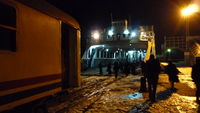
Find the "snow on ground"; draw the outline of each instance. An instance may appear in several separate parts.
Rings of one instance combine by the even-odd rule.
[[[178,68],[180,72],[182,73],[178,75],[179,77],[180,82],[175,84],[175,88],[177,88],[177,91],[173,93],[169,93],[169,97],[168,97],[157,102],[152,104],[147,111],[153,113],[199,113],[199,109],[198,106],[195,101],[195,86],[191,78],[191,68],[189,67],[182,67]],[[159,91],[160,87],[169,88],[169,83],[163,81],[167,79],[167,75],[163,74],[161,75],[160,76],[160,84],[158,89]],[[167,89],[166,90],[167,92]]]
[[[111,76],[83,76],[82,81],[82,87],[78,88],[70,89],[69,92],[74,92],[82,88],[84,90],[79,92],[79,94],[75,94],[66,98],[71,98],[56,107],[49,108],[50,113],[128,113],[126,112],[133,113],[143,113],[147,112],[154,113],[198,113],[199,108],[195,101],[195,86],[192,81],[190,73],[191,73],[191,68],[186,67],[182,67],[178,69],[182,72],[178,75],[180,82],[175,84],[175,88],[178,89],[174,92],[169,90],[170,86],[167,74],[160,74],[157,92],[157,100],[155,103],[151,103],[148,99],[148,92],[140,93],[138,92],[140,88],[140,80],[141,76],[137,75],[132,75],[126,76],[122,75],[116,80],[113,75]],[[62,104],[62,110],[57,110]],[[78,99],[75,95],[80,95]],[[100,82],[96,85],[95,82]]]

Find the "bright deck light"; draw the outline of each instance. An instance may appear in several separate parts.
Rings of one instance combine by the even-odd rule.
[[[92,37],[96,40],[98,40],[100,37],[100,33],[98,31],[94,31],[92,34]]]
[[[136,35],[135,31],[134,33],[133,31],[131,34],[131,37],[135,37]]]
[[[108,33],[109,36],[112,36],[114,34],[113,31],[114,30],[109,30]]]
[[[125,33],[126,35],[130,33],[129,32],[128,29],[125,29],[124,31],[124,35]]]

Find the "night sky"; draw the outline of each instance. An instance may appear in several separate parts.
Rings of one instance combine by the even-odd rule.
[[[64,0],[60,1],[56,0],[47,0],[53,5],[74,17],[79,23],[81,27],[82,48],[84,51],[85,44],[85,40],[89,37],[92,30],[98,29],[102,29],[111,25],[111,12],[113,16],[113,20],[127,19],[131,19],[131,26],[146,25],[154,25],[154,29],[156,34],[156,40],[159,48],[161,43],[163,43],[163,37],[171,35],[185,35],[185,19],[181,16],[180,12],[181,8],[185,6],[189,3],[195,1],[185,0],[79,0],[81,1],[73,0]],[[190,16],[190,35],[200,35],[200,13]],[[200,0],[196,0],[195,2],[200,2]]]

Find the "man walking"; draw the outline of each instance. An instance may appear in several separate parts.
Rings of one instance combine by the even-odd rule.
[[[200,93],[200,59],[198,59],[197,58],[196,63],[192,68],[192,77],[194,84],[195,82],[196,88],[196,100],[199,105],[200,103],[200,99],[199,101]]]
[[[166,67],[165,71],[168,75],[169,76],[169,80],[171,83],[171,90],[174,91],[175,90],[174,86],[174,82],[179,82],[178,76],[177,76],[179,72],[179,70],[177,68],[175,64],[173,64],[170,60],[168,64]]]
[[[146,74],[148,84],[149,98],[152,102],[155,102],[156,100],[156,92],[158,81],[158,76],[160,72],[161,69],[159,60],[155,59],[154,55],[150,55],[150,59],[146,62],[147,69],[146,67],[147,70]]]

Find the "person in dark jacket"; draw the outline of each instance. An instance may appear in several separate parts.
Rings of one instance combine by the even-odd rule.
[[[109,75],[112,73],[111,68],[111,64],[110,62],[107,66],[107,71]]]
[[[102,69],[102,62],[100,62],[98,66],[99,66],[99,74],[102,75],[103,74]]]
[[[141,71],[142,75],[146,78],[146,64],[143,60],[141,63]]]
[[[127,77],[130,73],[130,64],[127,60],[125,64],[125,74]]]
[[[132,62],[131,65],[131,72],[132,74],[136,74],[136,67],[134,62]]]
[[[200,103],[200,99],[199,101],[200,93],[200,59],[198,59],[197,61],[196,59],[196,63],[197,64],[193,65],[192,70],[192,77],[194,84],[195,82],[196,88],[196,100],[199,105]]]
[[[117,80],[119,69],[119,63],[116,61],[115,60],[113,69],[115,73],[115,77]]]
[[[147,88],[146,81],[147,77],[146,76],[147,71],[146,70],[146,63],[143,61],[142,60],[140,66],[141,64],[141,73],[143,76],[142,78],[141,76],[140,83],[141,81],[140,86],[140,92],[146,92],[147,90],[146,86]]]
[[[178,77],[179,76],[177,76],[179,72],[178,69],[177,69],[175,64],[173,64],[170,60],[167,66],[166,65],[165,71],[168,75],[169,76],[169,80],[171,83],[171,90],[174,90],[174,82],[179,82]]]
[[[149,98],[152,102],[155,102],[156,100],[156,92],[158,81],[158,76],[160,72],[161,69],[159,60],[155,59],[154,55],[150,55],[150,59],[146,62],[146,72],[147,70],[146,75],[148,84]]]

